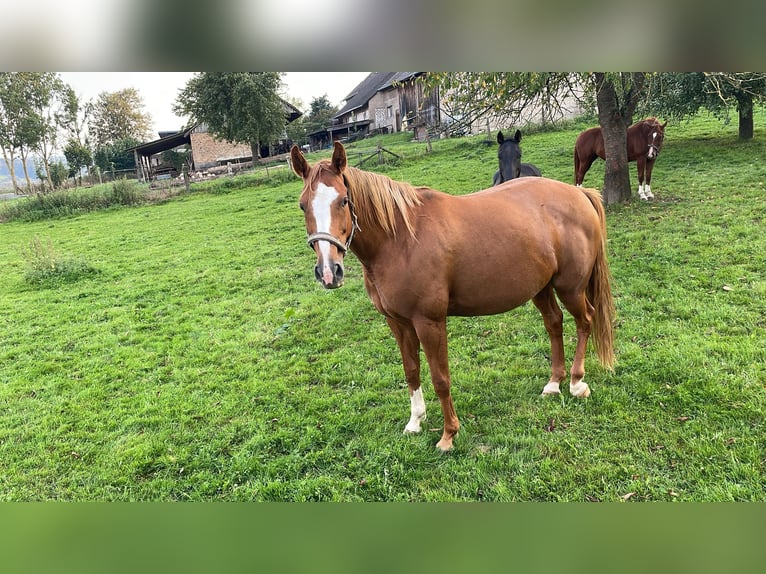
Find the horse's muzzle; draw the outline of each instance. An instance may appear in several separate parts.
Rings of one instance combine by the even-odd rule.
[[[344,282],[344,269],[342,263],[337,263],[323,264],[317,263],[314,269],[315,273],[315,278],[327,289],[334,289],[342,286]]]

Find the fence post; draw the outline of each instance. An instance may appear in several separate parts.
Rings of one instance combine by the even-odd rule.
[[[182,167],[182,173],[184,181],[185,189],[186,193],[190,193],[190,180],[189,175],[188,168],[186,163],[184,163]]]

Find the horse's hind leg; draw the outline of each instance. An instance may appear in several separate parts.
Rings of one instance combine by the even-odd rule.
[[[552,286],[550,284],[533,298],[533,302],[542,315],[545,327],[550,339],[551,347],[551,374],[550,381],[543,387],[542,395],[559,394],[559,385],[566,375],[563,340],[563,314],[556,300]]]
[[[421,429],[421,423],[426,417],[426,407],[422,391],[420,377],[420,360],[419,355],[420,343],[414,328],[411,324],[398,321],[392,318],[387,318],[387,322],[397,342],[403,362],[405,377],[409,390],[411,412],[409,421],[405,427],[404,433],[419,433]]]
[[[557,290],[558,296],[565,307],[575,319],[577,332],[577,342],[575,354],[570,372],[570,393],[576,397],[588,397],[590,393],[590,388],[583,380],[585,373],[585,355],[588,341],[591,331],[592,320],[595,310],[588,301],[583,290],[579,290],[574,292]]]
[[[598,156],[594,154],[584,159],[580,159],[579,156],[575,156],[575,185],[581,186],[584,180],[585,175],[589,170],[595,160]]]

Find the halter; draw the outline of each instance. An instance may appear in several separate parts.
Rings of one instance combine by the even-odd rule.
[[[660,151],[660,147],[656,145],[652,142],[648,144],[647,157],[653,148],[654,150],[654,156],[655,158],[659,155]],[[660,124],[653,124],[653,126],[657,126]]]
[[[340,239],[329,233],[323,232],[318,232],[311,234],[307,237],[307,243],[309,247],[313,249],[314,244],[318,241],[326,241],[334,245],[344,254],[347,252],[353,239],[356,230],[361,230],[359,226],[353,202],[351,201],[350,190],[347,189],[347,197],[349,209],[352,220],[352,229],[345,243],[343,243]]]

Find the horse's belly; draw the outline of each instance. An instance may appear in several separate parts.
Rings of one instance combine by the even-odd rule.
[[[499,314],[521,306],[540,292],[550,281],[553,272],[546,272],[525,276],[523,282],[517,277],[505,277],[496,274],[492,279],[472,281],[457,281],[451,286],[449,298],[448,315],[470,316]]]

